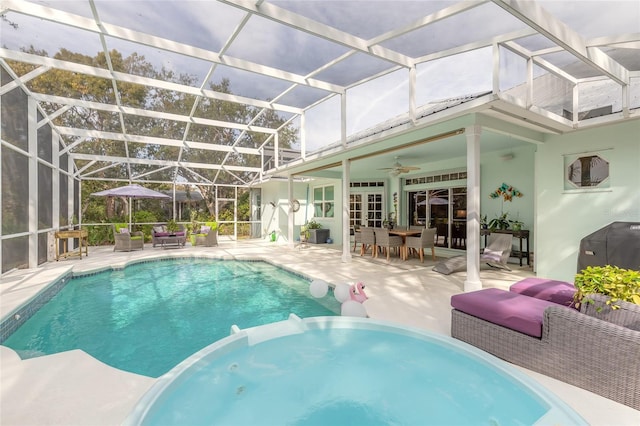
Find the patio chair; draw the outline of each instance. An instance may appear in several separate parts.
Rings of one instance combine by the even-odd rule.
[[[420,237],[406,237],[406,247],[407,251],[410,249],[414,249],[418,251],[421,263],[425,262],[424,261],[424,248],[431,248],[432,260],[436,261],[435,252],[435,238],[436,228],[423,228]]]
[[[195,246],[202,245],[206,247],[218,246],[217,234],[218,236],[218,229],[217,222],[205,222],[200,228],[199,233],[192,235],[192,244]]]
[[[374,254],[375,238],[374,229],[370,227],[360,227],[360,236],[361,250],[360,255],[363,256],[370,247],[372,250],[372,257]]]
[[[480,257],[480,260],[486,262],[486,264],[492,267],[504,269],[511,271],[511,269],[507,266],[507,262],[510,256],[512,248],[512,234],[491,233],[488,238],[488,244],[484,249]]]
[[[389,235],[389,229],[385,228],[375,228],[374,231],[375,236],[374,253],[374,257],[377,257],[378,249],[382,248],[386,251],[387,261],[391,260],[390,259],[390,254],[391,248],[396,248],[400,250],[403,244],[403,240],[401,236],[393,235]]]
[[[114,251],[129,251],[138,249],[143,250],[144,248],[144,236],[143,232],[139,231],[130,232],[126,223],[116,223],[112,224],[114,235],[115,246],[114,247]]]

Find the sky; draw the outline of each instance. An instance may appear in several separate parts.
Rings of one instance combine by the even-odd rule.
[[[96,0],[97,11],[102,21],[216,52],[220,51],[245,15],[243,11],[214,1],[132,1]],[[305,75],[348,51],[345,47],[275,23],[253,15],[234,41],[226,55],[295,73]],[[274,1],[274,4],[366,39],[374,37],[455,3],[451,1],[304,1]],[[406,54],[420,56],[523,27],[494,4],[489,3],[415,32],[412,36],[384,42],[383,46]],[[419,105],[429,101],[483,91],[491,88],[492,49],[484,49],[453,59],[444,59],[419,65],[416,94]],[[545,0],[540,4],[587,39],[622,33],[640,33],[640,0],[592,1]],[[408,111],[408,71],[403,69],[349,90],[347,103],[348,135]],[[13,50],[32,45],[54,55],[61,47],[93,56],[103,48],[97,35],[9,12],[0,29],[1,44]],[[206,61],[109,38],[107,42],[109,49],[118,49],[126,55],[135,51],[157,66],[161,65],[178,73],[187,72],[203,80],[212,65]],[[270,79],[224,66],[218,66],[211,80],[230,78],[233,93],[263,99],[272,99],[292,84],[285,81]],[[340,138],[338,99],[335,98],[309,112],[308,122],[308,147],[333,142]],[[338,85],[347,85],[388,67],[389,63],[359,53],[329,70],[319,73],[318,77]],[[278,102],[302,108],[328,94],[316,89],[297,89]],[[92,18],[89,2],[48,0],[33,2]],[[533,37],[522,42],[530,48],[540,48],[552,44],[540,37]],[[18,24],[17,30],[9,25],[9,21]]]

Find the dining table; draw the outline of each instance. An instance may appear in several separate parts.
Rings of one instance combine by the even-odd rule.
[[[389,230],[389,235],[394,235],[401,236],[403,241],[402,245],[400,249],[400,255],[402,260],[408,260],[408,250],[406,246],[406,237],[411,236],[421,235],[422,232],[422,228],[418,229],[417,228],[413,229],[394,228]]]

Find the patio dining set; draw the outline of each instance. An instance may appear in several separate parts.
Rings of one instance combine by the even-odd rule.
[[[431,248],[432,259],[435,260],[435,239],[436,229],[423,227],[395,228],[391,229],[382,227],[363,227],[354,232],[354,242],[353,251],[356,250],[357,244],[361,244],[360,254],[363,256],[371,249],[372,257],[376,258],[381,251],[386,253],[387,261],[390,261],[390,254],[392,249],[396,250],[402,260],[408,260],[411,252],[415,251],[419,256],[421,262],[424,262],[424,249]]]

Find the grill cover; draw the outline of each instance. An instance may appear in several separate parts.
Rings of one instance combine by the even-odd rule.
[[[578,273],[588,266],[598,266],[611,265],[627,269],[640,270],[640,222],[614,222],[581,239],[580,250],[578,256],[578,264],[577,271]]]

